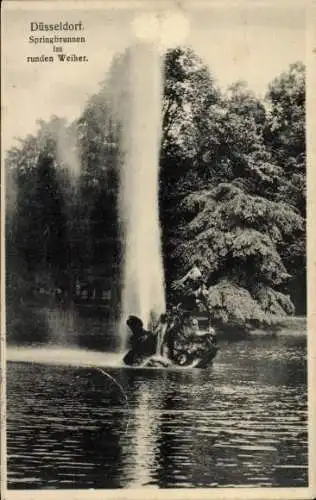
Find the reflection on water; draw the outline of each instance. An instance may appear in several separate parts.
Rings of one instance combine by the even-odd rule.
[[[151,487],[281,486],[307,486],[307,430],[306,349],[304,336],[265,339],[261,338],[223,345],[211,370],[173,371],[150,369],[126,369],[111,367],[107,370],[127,392],[128,406],[118,386],[94,368],[17,362],[9,362],[7,376],[8,416],[8,488],[88,488]]]

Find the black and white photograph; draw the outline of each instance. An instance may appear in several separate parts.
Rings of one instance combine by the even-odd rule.
[[[50,490],[65,492],[69,500],[77,490],[104,492],[139,491],[145,498],[164,489],[166,499],[174,490],[205,491],[209,494],[236,495],[251,487],[250,498],[278,498],[311,498],[308,379],[307,268],[306,94],[308,13],[305,2],[150,2],[117,2],[4,2],[2,20],[2,148],[5,210],[3,215],[5,260],[4,344],[5,372],[4,498],[30,498]]]

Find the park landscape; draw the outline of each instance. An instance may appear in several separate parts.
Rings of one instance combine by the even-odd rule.
[[[8,421],[8,486],[12,489],[173,487],[291,487],[308,485],[307,441],[306,254],[305,66],[300,60],[282,69],[269,84],[264,97],[257,96],[243,80],[221,89],[212,70],[187,44],[172,47],[153,57],[152,46],[144,43],[116,54],[96,93],[90,95],[79,118],[70,122],[60,112],[47,121],[39,120],[37,132],[21,138],[6,154],[6,314]],[[124,326],[128,314],[140,315],[147,329],[152,313],[165,313],[180,299],[176,285],[194,265],[199,265],[207,292],[207,304],[194,312],[203,321],[207,312],[218,337],[219,353],[208,370],[149,369],[124,367],[122,360],[128,345],[128,332]]]

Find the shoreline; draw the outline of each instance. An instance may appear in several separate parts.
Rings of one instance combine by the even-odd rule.
[[[307,324],[307,316],[294,316],[290,317],[280,318],[277,324],[271,327],[263,327],[252,330],[249,334],[249,336],[277,336],[307,336],[308,331]]]

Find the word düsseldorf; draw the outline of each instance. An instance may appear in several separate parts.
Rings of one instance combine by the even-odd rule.
[[[53,24],[45,24],[41,21],[42,22],[31,22],[30,25],[30,29],[32,32],[37,31],[80,31],[84,30],[83,22],[79,21],[78,23],[69,23],[68,21],[64,22],[60,21],[59,23]]]

